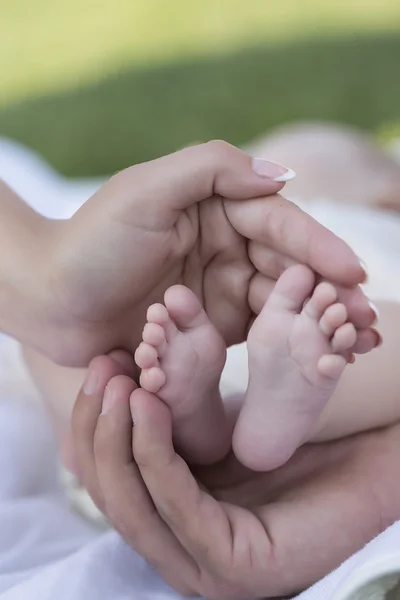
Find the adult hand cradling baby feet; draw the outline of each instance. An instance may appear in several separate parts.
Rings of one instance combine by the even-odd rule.
[[[338,302],[336,287],[324,281],[315,286],[315,277],[308,267],[297,265],[290,268],[280,277],[258,317],[251,326],[247,341],[249,369],[249,384],[232,437],[232,422],[229,399],[222,400],[219,389],[226,353],[224,342],[202,308],[194,293],[182,286],[173,286],[165,293],[165,305],[152,305],[147,312],[148,322],[143,331],[143,340],[135,355],[137,365],[141,368],[140,383],[142,388],[157,395],[171,409],[174,429],[174,446],[190,464],[214,463],[224,458],[231,448],[242,464],[255,470],[269,471],[285,464],[300,445],[309,440],[321,414],[333,394],[348,361],[353,361],[352,349],[357,345],[357,330],[349,320],[345,304]]]
[[[317,580],[395,519],[394,505],[382,494],[377,502],[373,487],[366,485],[366,466],[369,478],[397,498],[400,488],[390,475],[399,455],[395,444],[399,426],[322,444],[299,447],[317,436],[330,439],[329,428],[318,428],[318,419],[330,399],[357,342],[358,333],[338,295],[336,287],[326,282],[317,283],[310,268],[298,264],[284,271],[248,334],[250,381],[246,398],[221,399],[217,385],[225,359],[225,344],[192,291],[182,285],[167,289],[163,304],[150,305],[135,361],[142,369],[139,389],[135,380],[135,365],[130,354],[119,351],[94,359],[75,406],[73,416],[73,437],[80,476],[96,503],[128,543],[153,564],[168,583],[183,594],[223,600],[242,598],[273,597],[297,592]],[[245,469],[245,463],[263,473]],[[327,540],[335,540],[326,552]]]
[[[302,590],[330,571],[398,518],[399,481],[393,476],[399,457],[399,426],[395,425],[327,443],[304,446],[280,469],[267,473],[253,472],[243,467],[231,454],[214,465],[190,468],[173,447],[174,425],[171,412],[157,396],[137,387],[132,378],[134,363],[127,353],[116,352],[111,355],[95,358],[91,366],[91,376],[96,375],[98,385],[89,393],[83,388],[78,396],[73,415],[74,442],[81,476],[97,505],[127,542],[149,561],[172,587],[186,595],[197,595],[218,600],[285,596]]]
[[[253,318],[262,308],[274,282],[288,266],[300,262],[339,285],[346,286],[337,291],[356,327],[362,330],[356,351],[367,351],[377,343],[377,335],[369,328],[375,319],[375,313],[357,286],[366,276],[358,259],[346,244],[295,206],[278,195],[288,174],[288,169],[262,159],[252,160],[248,155],[226,143],[217,141],[183,150],[175,154],[127,169],[114,176],[68,221],[50,221],[35,214],[5,188],[1,237],[11,259],[3,265],[4,292],[0,309],[1,329],[61,364],[84,366],[95,356],[119,347],[133,351],[139,343],[149,303],[162,301],[164,292],[173,284],[183,284],[194,291],[227,345],[244,341]],[[26,243],[22,248],[15,240],[15,229],[24,237]]]

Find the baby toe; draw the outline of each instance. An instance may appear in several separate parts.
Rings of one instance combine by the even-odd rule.
[[[356,342],[357,338],[357,333],[355,328],[352,323],[345,323],[336,330],[331,341],[332,348],[333,352],[342,353],[349,349],[353,347]]]
[[[324,355],[319,359],[317,367],[318,371],[321,375],[330,379],[335,380],[339,378],[343,372],[345,368],[347,363],[344,357],[336,354],[332,354],[328,355]]]
[[[165,333],[164,328],[160,325],[154,322],[150,322],[145,325],[142,335],[142,338],[144,342],[153,346],[160,346],[165,340]]]
[[[157,393],[164,384],[166,379],[165,373],[161,368],[157,367],[151,367],[153,368],[143,370],[140,376],[140,386],[149,392],[153,393]]]
[[[265,306],[267,310],[271,309],[282,311],[287,311],[295,313],[300,313],[307,298],[309,298],[315,285],[315,277],[313,272],[307,267],[303,265],[295,265],[287,269],[281,276],[276,283],[271,293]]]
[[[158,324],[164,326],[169,320],[169,314],[167,308],[162,304],[158,303],[152,305],[148,308],[146,317],[148,322]]]
[[[339,327],[345,323],[347,319],[347,310],[344,304],[340,303],[336,303],[329,306],[328,307],[323,314],[320,320],[320,328],[324,335],[331,337]]]
[[[337,293],[335,287],[331,284],[327,282],[321,282],[315,289],[311,297],[305,305],[304,312],[310,317],[317,320],[320,320],[322,316],[330,305],[331,305],[337,300]]]
[[[159,325],[164,331],[164,337],[167,342],[171,340],[178,331],[175,323],[171,318],[168,308],[162,304],[155,304],[150,306],[147,312],[147,316],[148,324]]]
[[[152,345],[142,342],[138,347],[135,353],[135,361],[138,366],[142,369],[148,369],[157,366],[158,360],[158,354],[156,349]]]
[[[198,298],[190,289],[182,285],[175,285],[168,289],[165,294],[164,300],[170,316],[179,330],[187,330],[206,325],[211,323]]]

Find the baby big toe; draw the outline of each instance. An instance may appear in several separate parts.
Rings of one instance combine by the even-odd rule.
[[[320,358],[317,365],[318,371],[321,375],[330,379],[336,380],[340,377],[343,372],[345,368],[347,363],[344,357],[340,355],[334,354],[325,355]]]
[[[187,330],[202,326],[210,323],[209,319],[196,295],[188,288],[182,285],[175,285],[167,290],[164,297],[166,306],[170,315],[179,330]]]
[[[315,277],[311,269],[302,265],[296,265],[287,269],[278,280],[271,293],[265,306],[268,311],[271,308],[282,311],[288,311],[293,313],[297,313],[301,312],[305,300],[311,295],[315,282]]]

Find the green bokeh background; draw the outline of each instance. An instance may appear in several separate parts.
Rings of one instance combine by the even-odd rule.
[[[378,134],[400,133],[400,0],[394,0],[213,0],[118,0],[103,2],[99,0],[0,0],[0,134],[16,139],[38,150],[53,166],[69,176],[106,175],[131,164],[161,155],[193,142],[222,138],[239,145],[279,125],[306,119],[337,121],[356,125]]]

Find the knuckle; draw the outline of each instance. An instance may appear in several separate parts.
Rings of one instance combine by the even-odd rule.
[[[175,572],[163,567],[159,568],[155,565],[151,563],[157,570],[166,583],[173,589],[181,595],[185,597],[199,597],[199,591],[195,590],[185,582],[180,579]]]
[[[208,153],[213,157],[221,158],[221,156],[225,156],[229,153],[231,153],[234,148],[232,145],[225,141],[219,139],[215,139],[207,142],[204,146]]]
[[[96,460],[97,463],[108,464],[110,461],[110,437],[107,428],[101,425],[105,423],[99,423],[95,431],[93,443]]]
[[[134,455],[135,461],[140,470],[146,470],[152,473],[153,477],[161,477],[165,479],[169,470],[173,467],[173,463],[176,458],[173,448],[166,450],[163,446],[159,446],[155,444],[151,447],[145,445],[137,444],[134,448]]]
[[[134,459],[138,468],[141,471],[150,469],[152,467],[153,459],[152,453],[150,453],[148,448],[139,444],[134,444]]]
[[[212,583],[205,587],[203,594],[208,600],[238,600],[245,597],[242,590],[224,581],[219,580]]]
[[[141,532],[141,525],[136,523],[134,520],[128,519],[126,515],[118,503],[107,498],[105,504],[105,513],[108,520],[125,541],[137,549],[138,545],[138,541],[140,540]]]

